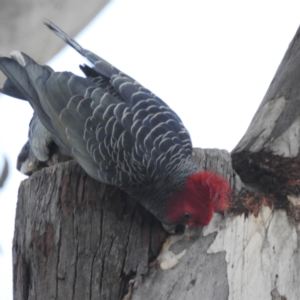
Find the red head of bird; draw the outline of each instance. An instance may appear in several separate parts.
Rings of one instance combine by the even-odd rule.
[[[189,175],[187,179],[184,188],[175,192],[172,197],[168,202],[167,207],[167,218],[172,222],[176,224],[185,224],[191,227],[195,227],[208,225],[213,215],[213,211],[226,211],[229,207],[229,201],[231,197],[231,189],[228,181],[217,174],[213,173],[210,170]]]

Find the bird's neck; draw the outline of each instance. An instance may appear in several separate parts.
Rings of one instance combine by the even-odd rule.
[[[154,215],[162,222],[166,224],[170,223],[166,216],[167,203],[177,191],[183,190],[185,186],[186,180],[191,174],[196,172],[195,166],[190,158],[187,161],[170,172],[171,176],[167,176],[163,177],[158,181],[154,184],[148,187],[149,189],[148,191],[143,193],[144,197],[140,201],[146,209],[150,211]]]

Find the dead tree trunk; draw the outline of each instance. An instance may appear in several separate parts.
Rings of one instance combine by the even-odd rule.
[[[121,299],[129,280],[134,277],[147,272],[148,260],[154,260],[165,237],[159,223],[148,213],[140,207],[135,207],[126,215],[126,200],[125,195],[116,189],[97,182],[86,175],[84,171],[75,162],[68,162],[41,171],[35,174],[21,184],[17,209],[15,234],[13,251],[14,259],[14,299]]]
[[[14,261],[14,299],[121,299],[132,290],[132,279],[136,280],[134,285],[139,286],[146,279],[149,269],[155,260],[167,235],[159,222],[149,213],[139,206],[134,207],[126,202],[126,195],[114,188],[100,183],[88,177],[82,169],[74,162],[66,162],[36,173],[22,183],[20,189],[17,210],[13,251]],[[230,174],[231,166],[229,154],[225,151],[210,151],[196,150],[195,160],[202,169],[205,164],[211,164],[211,168]],[[216,255],[218,261],[215,265],[219,269],[225,255]],[[203,248],[204,253],[212,240],[210,236]],[[210,271],[210,266],[204,260],[203,265]]]
[[[300,195],[300,33],[299,28],[248,130],[231,155],[227,151],[194,149],[195,163],[199,169],[213,169],[229,179],[234,191],[231,211],[225,215],[216,214],[209,226],[205,227],[199,238],[192,241],[181,241],[172,247],[175,254],[185,248],[187,252],[176,267],[163,272],[155,262],[166,235],[158,221],[142,208],[128,203],[125,195],[116,189],[97,182],[87,176],[75,162],[68,162],[38,172],[22,183],[19,191],[13,252],[14,278],[14,299],[131,299],[136,300],[159,299],[213,299],[217,300],[228,299],[273,299],[300,299],[300,254],[298,250],[300,245]]]

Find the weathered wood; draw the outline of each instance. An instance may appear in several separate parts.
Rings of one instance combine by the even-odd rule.
[[[298,299],[300,294],[299,279],[300,255],[298,250],[300,245],[300,227],[299,222],[300,200],[300,146],[299,132],[300,126],[300,85],[300,28],[299,28],[286,53],[264,98],[245,135],[233,151],[232,155],[233,167],[245,184],[232,210],[236,212],[242,212],[241,207],[248,210],[243,214],[226,218],[218,223],[219,228],[214,228],[213,222],[204,230],[204,234],[214,232],[218,232],[215,240],[208,250],[208,253],[217,253],[221,251],[226,251],[227,272],[229,285],[229,299],[273,299]]]
[[[287,209],[288,213],[293,215],[295,219],[299,219],[300,204],[298,198],[300,191],[300,88],[300,27],[294,38],[290,44],[264,98],[255,115],[247,131],[244,136],[232,152],[233,167],[240,177],[252,190],[252,194],[243,198],[248,198],[256,199],[255,202],[263,202],[271,207]],[[261,205],[258,205],[257,213]]]
[[[36,173],[21,184],[17,209],[13,251],[14,263],[14,299],[36,299],[37,294],[42,299],[115,299],[120,299],[126,294],[130,279],[135,279],[135,290],[141,299],[155,299],[161,290],[161,299],[167,299],[166,294],[177,292],[173,287],[175,281],[180,282],[187,260],[189,266],[190,286],[186,278],[187,288],[182,294],[193,296],[194,291],[205,288],[210,291],[214,287],[214,298],[206,299],[223,299],[219,295],[227,295],[223,288],[228,286],[226,276],[226,266],[223,253],[208,257],[206,251],[213,239],[213,235],[193,242],[178,243],[178,247],[184,246],[190,248],[185,256],[181,267],[164,273],[158,268],[153,268],[148,279],[142,280],[148,273],[148,264],[154,261],[166,236],[159,222],[141,207],[132,207],[126,203],[126,196],[116,189],[97,182],[86,175],[75,162],[66,162]],[[206,167],[220,172],[234,184],[235,177],[231,168],[231,158],[227,151],[195,149],[194,156],[195,163],[202,169]],[[217,284],[212,279],[215,273],[211,268],[213,264],[217,272],[223,271],[223,280],[219,280]],[[151,288],[152,284],[158,287],[156,293]],[[207,276],[206,271],[212,274]]]
[[[233,153],[238,153],[242,151],[256,152],[265,151],[285,157],[300,157],[300,87],[299,83],[300,73],[300,27],[289,46],[264,98],[255,115],[246,133],[233,151]]]
[[[165,236],[160,223],[141,207],[133,207],[130,213],[125,211],[126,201],[125,195],[116,189],[100,183],[88,177],[82,169],[74,162],[68,162],[37,172],[21,184],[17,209],[13,253],[14,279],[14,299],[120,299],[126,292],[126,285],[130,279],[146,273],[148,269],[148,262],[154,259],[157,255]]]
[[[267,300],[295,300],[299,299],[300,291],[299,281],[300,277],[299,267],[300,261],[300,228],[299,223],[288,216],[285,210],[279,209],[274,210],[264,206],[256,216],[252,214],[247,217],[244,214],[239,216],[228,216],[225,218],[216,218],[204,229],[203,234],[205,236],[213,233],[217,234],[215,239],[207,251],[208,256],[212,254],[226,253],[225,258],[227,265],[227,272],[229,291],[229,296],[225,299],[236,300],[246,300],[250,299]],[[220,276],[218,273],[215,280],[219,280]]]
[[[227,265],[225,261],[225,252],[221,252],[213,255],[206,253],[217,234],[212,234],[205,237],[201,237],[195,241],[191,241],[174,245],[174,252],[180,252],[183,246],[187,248],[187,252],[178,265],[172,269],[164,271],[159,268],[152,269],[143,283],[136,288],[131,299],[134,300],[154,299],[159,300],[182,299],[189,300],[199,299],[204,300],[227,300],[229,292],[227,274]]]

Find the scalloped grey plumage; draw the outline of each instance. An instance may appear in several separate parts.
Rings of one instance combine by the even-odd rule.
[[[0,68],[8,78],[1,92],[22,99],[28,100],[41,121],[53,137],[56,144],[68,155],[72,156],[84,169],[90,176],[100,181],[119,187],[135,198],[162,221],[166,222],[163,208],[170,196],[175,190],[182,187],[190,174],[196,171],[191,159],[192,149],[191,139],[188,132],[175,112],[171,110],[167,104],[133,79],[120,71],[98,56],[82,47],[54,24],[47,21],[45,24],[68,44],[89,60],[93,66],[79,66],[88,78],[83,78],[68,72],[55,72],[47,66],[40,66],[25,54],[14,52],[11,58],[0,58]]]

